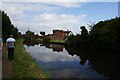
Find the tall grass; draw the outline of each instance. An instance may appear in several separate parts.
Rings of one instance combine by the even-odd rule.
[[[50,40],[50,42],[61,43],[65,43],[65,40]]]
[[[36,64],[36,63],[32,58],[26,51],[23,45],[23,39],[20,39],[16,41],[16,43],[14,55],[13,70],[13,74],[14,78],[46,78],[46,77],[43,72],[40,71],[38,64]]]

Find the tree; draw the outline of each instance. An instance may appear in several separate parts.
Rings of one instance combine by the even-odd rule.
[[[91,30],[95,24],[95,22],[88,21],[90,22],[88,23],[87,24],[90,29]]]
[[[34,32],[33,32],[29,30],[27,31],[26,32],[26,36],[30,36],[34,35]]]
[[[74,46],[80,47],[94,49],[103,49],[107,50],[120,51],[120,17],[116,17],[116,18],[108,20],[102,21],[99,22],[92,27],[91,26],[91,30],[89,34],[87,30],[85,27],[86,26],[81,26],[81,35],[77,35],[73,37],[69,37],[67,41],[66,40],[66,44],[68,44]]]
[[[91,41],[91,46],[92,46],[96,47],[96,43],[98,48],[99,48],[111,50],[119,50],[120,46],[120,42],[119,44],[120,40],[120,25],[119,27],[120,23],[120,17],[118,18],[117,16],[116,18],[109,20],[101,21],[99,22],[95,25],[93,27],[90,34],[91,38],[90,36],[92,43]]]
[[[13,35],[16,39],[18,35],[18,29],[15,27],[14,27],[13,23],[12,25],[9,17],[10,16],[6,15],[8,14],[3,11],[0,11],[0,12],[2,15],[2,35],[3,41],[4,43],[9,36],[9,35]]]
[[[46,32],[42,31],[39,33],[44,36],[46,34],[44,33]]]
[[[81,36],[84,38],[88,36],[88,32],[86,28],[84,27],[86,26],[81,26],[80,30],[81,28]]]
[[[24,36],[25,40],[24,43],[28,43],[32,41],[32,37],[34,36],[34,32],[33,32],[29,30],[27,32],[26,30],[25,38]]]

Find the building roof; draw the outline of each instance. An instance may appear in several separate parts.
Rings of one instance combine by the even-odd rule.
[[[68,30],[66,31],[56,29],[54,30],[53,31],[53,32],[57,32],[57,31],[66,33],[70,33],[71,31]]]

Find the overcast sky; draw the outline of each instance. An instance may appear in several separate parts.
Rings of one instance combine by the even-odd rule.
[[[20,32],[24,33],[29,29],[34,32],[36,33],[40,33],[40,31],[44,31],[48,34],[51,34],[53,29],[71,30],[74,34],[79,33],[80,33],[80,26],[84,25],[89,29],[86,24],[90,22],[94,23],[94,22],[96,23],[101,20],[105,20],[117,17],[118,15],[118,0],[110,0],[107,2],[100,2],[101,0],[98,2],[94,0],[93,1],[95,2],[91,2],[88,0],[73,0],[75,1],[69,0],[64,1],[60,0],[55,0],[53,3],[53,0],[49,0],[51,2],[47,2],[48,0],[45,0],[44,2],[41,0],[30,0],[25,2],[21,0],[18,0],[18,2],[13,0],[5,0],[7,1],[1,0],[4,2],[0,3],[0,5],[1,9],[5,11],[8,15],[10,18],[13,25],[18,28]]]

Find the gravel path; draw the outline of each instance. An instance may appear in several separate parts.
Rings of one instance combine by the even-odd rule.
[[[13,71],[12,62],[9,61],[7,57],[7,49],[5,44],[4,43],[2,50],[2,78],[12,78],[13,76]]]

